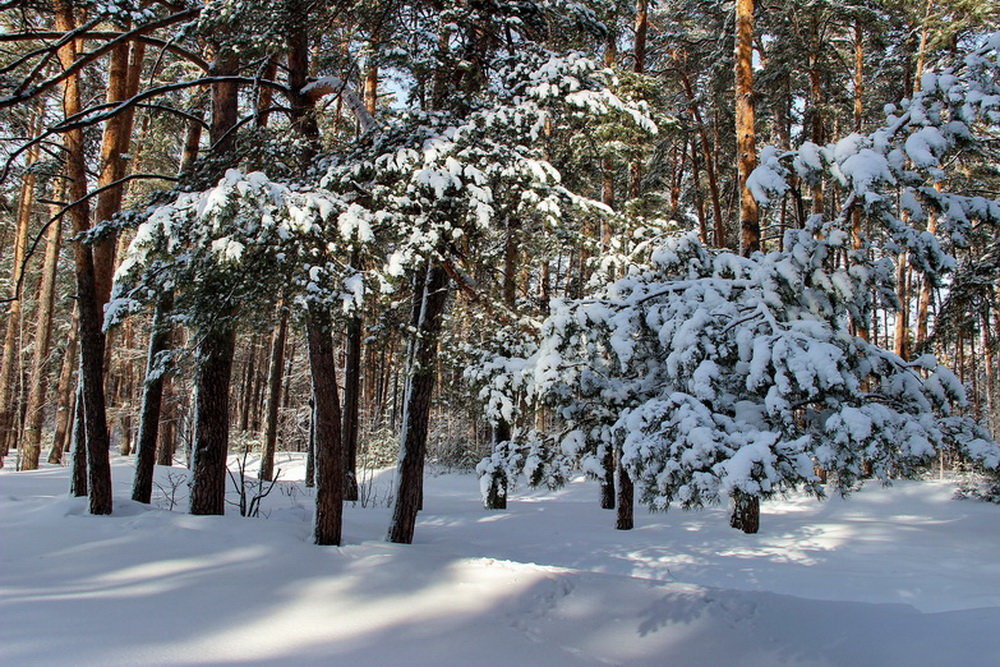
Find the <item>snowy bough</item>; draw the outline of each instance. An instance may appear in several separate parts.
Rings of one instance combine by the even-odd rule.
[[[857,210],[894,253],[906,250],[915,266],[937,282],[954,263],[935,236],[914,226],[934,214],[949,245],[962,245],[974,225],[1000,222],[999,203],[937,189],[947,158],[976,144],[976,127],[994,127],[1000,115],[996,37],[950,72],[925,76],[924,92],[889,113],[885,126],[867,136],[855,135],[824,148],[809,144],[783,155],[768,149],[750,184],[764,206],[785,190],[792,170],[805,179],[836,179],[848,194],[838,216],[813,215],[807,229],[786,231],[781,249],[745,257],[704,247],[693,235],[673,239],[652,254],[648,265],[578,301],[555,302],[534,343],[525,342],[522,355],[492,356],[484,350],[481,365],[469,372],[492,419],[511,419],[517,406],[541,403],[551,408],[558,426],[545,433],[522,429],[479,465],[484,492],[492,492],[526,472],[530,483],[561,484],[574,469],[606,479],[612,451],[651,509],[693,508],[734,498],[733,525],[748,532],[757,531],[759,500],[796,488],[822,496],[821,471],[843,493],[869,475],[885,481],[913,475],[945,448],[988,470],[1000,467],[1000,449],[980,425],[953,412],[965,404],[964,389],[955,376],[928,354],[909,361],[861,337],[876,302],[895,304],[894,274],[887,257],[879,259],[854,222]]]

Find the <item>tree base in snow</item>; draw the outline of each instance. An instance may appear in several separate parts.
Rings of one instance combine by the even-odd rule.
[[[749,495],[740,491],[736,491],[733,495],[733,506],[730,521],[730,525],[734,528],[741,530],[747,534],[753,534],[758,532],[760,520],[760,504],[759,497]]]
[[[502,475],[494,475],[491,480],[490,484],[484,499],[484,508],[490,510],[500,510],[507,509],[507,487],[506,478]]]

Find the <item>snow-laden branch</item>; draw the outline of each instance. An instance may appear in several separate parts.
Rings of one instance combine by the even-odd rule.
[[[324,76],[306,85],[300,92],[313,102],[327,95],[337,95],[344,101],[360,123],[363,134],[375,128],[375,120],[354,88],[347,81],[335,76]]]

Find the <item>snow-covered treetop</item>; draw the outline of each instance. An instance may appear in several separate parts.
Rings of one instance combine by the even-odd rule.
[[[108,309],[108,327],[153,299],[160,291],[174,289],[201,303],[201,307],[193,310],[210,318],[221,316],[211,306],[212,301],[227,302],[227,308],[285,296],[326,302],[350,309],[360,306],[364,287],[354,269],[336,260],[373,239],[370,222],[362,210],[343,201],[337,194],[320,189],[299,189],[269,180],[264,173],[228,170],[215,186],[201,192],[181,193],[171,202],[151,209],[146,220],[140,224],[115,276],[115,297]]]
[[[510,345],[523,351],[493,356],[485,349],[477,369],[469,374],[491,419],[517,420],[516,407],[540,401],[552,408],[560,424],[548,434],[521,430],[480,465],[482,476],[506,475],[508,482],[527,469],[531,480],[558,483],[571,468],[602,476],[612,447],[651,507],[665,509],[675,502],[687,507],[717,502],[737,492],[758,498],[799,486],[821,494],[813,466],[833,471],[836,487],[848,491],[870,466],[873,475],[884,480],[912,474],[938,451],[949,447],[988,469],[1000,467],[1000,449],[977,423],[953,413],[965,403],[964,389],[954,375],[927,354],[910,362],[852,333],[852,326],[865,326],[873,309],[873,293],[895,305],[892,263],[859,238],[852,212],[860,210],[888,237],[885,252],[909,251],[915,266],[934,276],[955,264],[934,235],[919,228],[932,211],[951,244],[961,245],[975,224],[1000,222],[1000,204],[983,197],[960,195],[940,186],[949,156],[974,147],[1000,120],[998,38],[992,37],[954,69],[924,76],[922,92],[888,111],[885,125],[868,135],[853,134],[824,148],[807,142],[794,152],[766,149],[749,185],[765,206],[785,192],[792,172],[807,183],[833,178],[846,192],[838,216],[813,215],[806,229],[786,231],[781,249],[748,257],[707,249],[693,235],[675,238],[653,253],[647,267],[600,288],[588,299],[554,302],[534,344]]]
[[[647,132],[656,131],[641,105],[622,100],[607,89],[611,75],[594,61],[576,53],[563,56],[540,52],[535,59],[522,58],[498,77],[504,84],[503,93],[484,95],[477,109],[464,113],[404,110],[355,151],[331,158],[322,186],[337,192],[369,216],[391,246],[383,271],[388,278],[398,277],[409,267],[429,258],[448,261],[459,247],[470,247],[478,238],[489,235],[508,219],[537,220],[550,229],[558,228],[568,214],[598,216],[612,214],[603,203],[579,195],[562,185],[562,176],[546,157],[544,138],[556,130],[561,116],[621,115]]]
[[[858,208],[888,236],[887,252],[909,251],[912,264],[932,278],[955,265],[934,235],[916,227],[932,214],[937,216],[938,233],[952,245],[965,247],[972,227],[978,223],[1000,224],[1000,201],[943,191],[934,186],[947,178],[946,165],[958,152],[974,150],[1000,124],[1000,33],[984,37],[982,46],[961,58],[959,63],[939,73],[927,72],[922,77],[920,90],[911,98],[887,107],[885,123],[866,135],[854,133],[823,147],[806,141],[797,150],[782,152],[770,146],[761,151],[760,166],[752,173],[747,183],[759,203],[766,206],[777,202],[789,187],[788,178],[794,174],[809,184],[831,178],[846,191],[837,217],[815,222],[816,228],[846,230],[851,224],[851,213]]]
[[[964,404],[964,390],[954,375],[928,355],[909,362],[850,333],[845,303],[861,283],[853,274],[830,260],[851,241],[842,235],[820,238],[796,229],[784,240],[788,250],[747,257],[707,249],[693,236],[680,237],[658,250],[646,272],[614,282],[589,299],[556,303],[542,327],[539,346],[523,358],[486,360],[477,376],[487,409],[509,421],[515,401],[502,398],[520,392],[551,405],[565,426],[540,449],[534,433],[520,446],[501,446],[512,476],[527,459],[524,447],[545,450],[549,465],[577,467],[601,475],[605,448],[621,446],[621,459],[649,505],[663,510],[676,501],[687,507],[717,502],[738,490],[760,498],[797,486],[820,493],[813,465],[836,471],[839,488],[846,491],[862,476],[866,462],[882,480],[910,474],[940,449],[953,447],[989,468],[1000,466],[1000,450],[973,421],[950,415],[953,409]],[[566,477],[564,471],[534,476],[549,479]]]

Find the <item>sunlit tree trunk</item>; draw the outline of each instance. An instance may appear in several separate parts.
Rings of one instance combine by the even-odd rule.
[[[74,253],[79,321],[83,409],[86,442],[89,509],[92,514],[110,514],[112,510],[111,476],[109,454],[109,440],[106,421],[103,376],[104,337],[102,330],[101,302],[97,290],[93,255],[89,246],[77,241],[74,245]],[[68,210],[75,234],[81,234],[89,229],[90,222],[84,137],[82,129],[73,129],[64,134],[69,199],[74,203]],[[73,116],[81,111],[79,76],[75,73],[63,81],[63,112],[65,117]],[[57,29],[65,33],[76,28],[72,8],[66,0],[55,0]],[[76,58],[76,41],[69,41],[58,50],[58,58],[63,68],[69,69]]]
[[[735,79],[735,116],[738,156],[737,161],[740,196],[739,221],[741,233],[740,250],[745,257],[760,249],[760,230],[758,206],[747,184],[749,176],[757,164],[753,78],[754,0],[736,0]]]
[[[0,370],[0,467],[15,438],[14,429],[16,413],[16,407],[19,402],[16,398],[17,380],[21,368],[19,338],[21,325],[22,295],[17,292],[21,285],[32,210],[34,204],[36,175],[31,168],[37,158],[37,148],[33,147],[27,152],[26,161],[27,169],[22,180],[17,211],[13,246],[11,276],[12,298],[8,310]]]
[[[22,460],[22,468],[28,470],[37,469],[39,461],[41,448],[41,429],[45,412],[49,370],[48,365],[54,310],[56,281],[61,240],[62,219],[52,221],[47,233],[46,250],[42,271],[42,280],[39,291],[31,377],[26,414],[23,442],[24,452]]]

